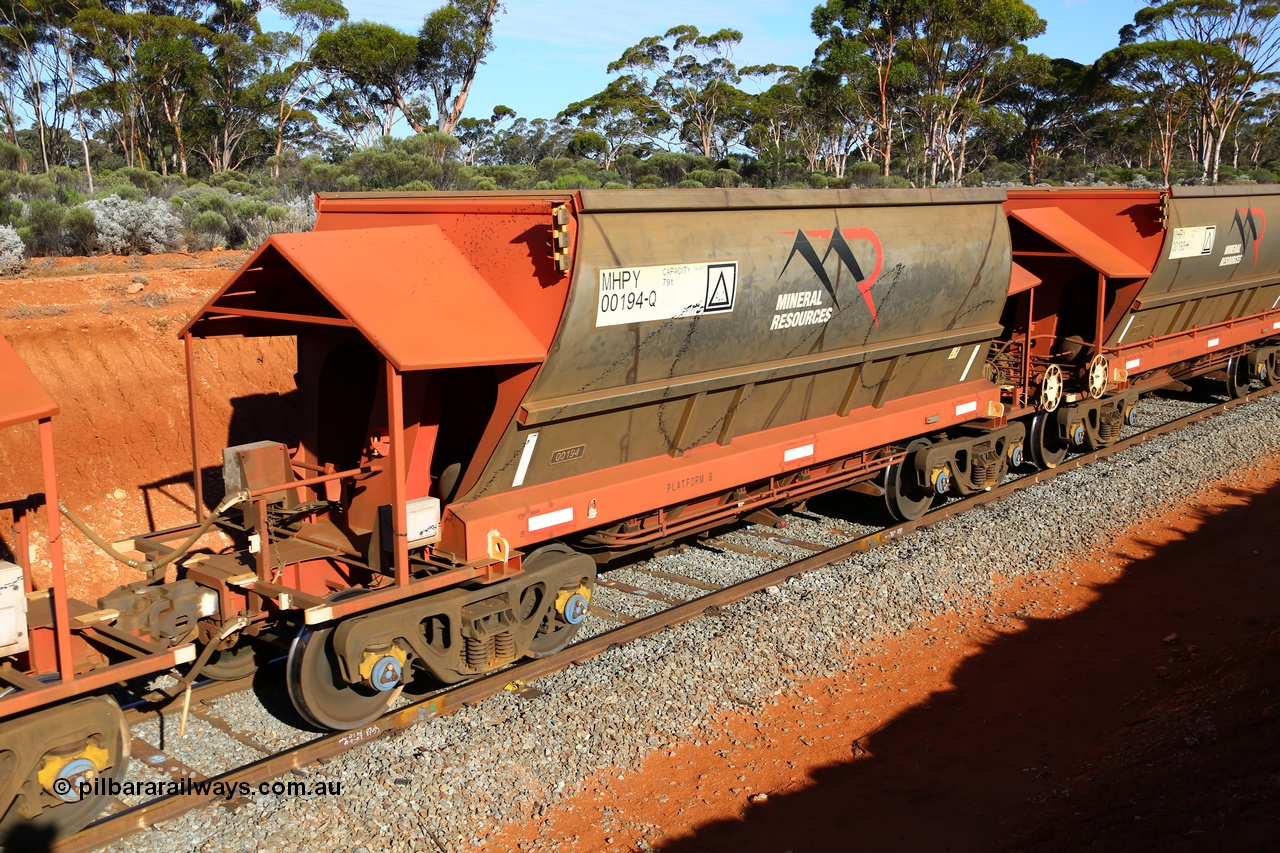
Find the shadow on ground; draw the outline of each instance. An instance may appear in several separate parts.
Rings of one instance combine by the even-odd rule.
[[[1280,667],[1271,656],[1248,653],[1260,642],[1280,649],[1280,555],[1272,544],[1280,515],[1279,485],[1242,506],[1188,520],[1195,532],[1166,544],[1146,543],[1150,556],[1137,560],[1087,608],[1064,618],[1026,620],[1026,631],[1001,635],[952,674],[952,689],[935,694],[853,747],[864,753],[818,771],[807,788],[751,807],[744,819],[713,823],[660,845],[664,851],[772,851],[857,850],[880,851],[1077,850],[1280,849]],[[1247,711],[1265,724],[1255,725],[1232,712],[1231,698],[1214,693],[1186,710],[1205,737],[1164,738],[1147,723],[1215,679],[1243,685],[1235,695],[1260,705]],[[1120,772],[1110,757],[1134,732],[1150,740]],[[1232,682],[1223,671],[1234,663],[1258,669]],[[1239,772],[1255,774],[1257,784],[1239,785]]]

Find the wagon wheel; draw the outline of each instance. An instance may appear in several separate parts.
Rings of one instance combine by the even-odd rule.
[[[129,727],[116,701],[100,696],[39,710],[39,727],[33,730],[22,717],[0,728],[0,790],[11,792],[9,801],[0,801],[0,839],[19,840],[25,830],[32,839],[47,833],[63,838],[80,830],[97,817],[111,798],[109,784],[123,780],[129,759]],[[81,796],[81,784],[95,785],[93,789]],[[7,786],[17,782],[16,790]]]
[[[533,584],[522,593],[520,616],[524,621],[535,617],[543,612],[542,623],[525,654],[532,658],[541,658],[555,654],[567,646],[578,633],[585,618],[596,576],[594,560],[562,544],[554,543],[535,550],[523,561],[524,570],[531,574],[561,562],[575,562],[579,568],[577,575],[559,585],[557,589],[549,591],[542,584]],[[546,608],[545,597],[549,594],[554,596],[550,610]]]
[[[365,684],[351,684],[342,676],[337,652],[333,647],[332,638],[337,622],[314,630],[303,623],[291,645],[286,664],[286,684],[291,702],[299,715],[318,728],[341,731],[362,727],[374,721],[387,712],[396,694],[394,690],[379,690]],[[367,592],[362,589],[348,589],[330,596],[331,602]]]
[[[1243,397],[1249,393],[1251,382],[1249,374],[1247,357],[1235,356],[1228,360],[1225,380],[1227,393],[1230,398],[1235,399]]]
[[[887,509],[892,518],[898,521],[913,521],[924,515],[932,505],[935,495],[933,490],[920,487],[915,481],[914,471],[906,467],[912,460],[913,452],[930,446],[931,442],[925,438],[917,438],[908,445],[902,459],[886,468],[883,475],[884,495]]]
[[[1277,363],[1277,353],[1272,350],[1266,357],[1260,366],[1260,378],[1263,384],[1268,387],[1276,385],[1280,380],[1276,375]]]
[[[271,660],[271,654],[276,648],[270,641],[276,637],[265,633],[256,637],[240,636],[234,646],[215,651],[200,672],[200,676],[221,681],[233,681],[250,676],[265,662]]]
[[[1032,461],[1043,470],[1055,468],[1065,459],[1069,449],[1068,442],[1057,435],[1056,418],[1049,412],[1040,412],[1033,417],[1030,427],[1030,448]]]
[[[1087,393],[1091,398],[1098,399],[1104,396],[1108,388],[1109,366],[1108,361],[1105,356],[1100,354],[1094,356],[1089,362],[1086,373],[1087,383]]]
[[[1063,378],[1061,368],[1055,364],[1050,364],[1046,369],[1040,383],[1039,405],[1044,412],[1052,412],[1056,410],[1062,401],[1063,393]]]

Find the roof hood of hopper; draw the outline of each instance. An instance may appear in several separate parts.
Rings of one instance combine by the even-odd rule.
[[[346,326],[356,329],[400,371],[542,362],[546,349],[436,225],[405,226],[272,235],[187,324],[180,334],[208,337],[292,335],[308,325]]]

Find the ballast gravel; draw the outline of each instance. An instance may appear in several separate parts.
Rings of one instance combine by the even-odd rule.
[[[505,693],[463,711],[360,746],[332,761],[282,778],[279,782],[340,783],[341,793],[251,794],[239,809],[201,809],[120,842],[118,849],[141,851],[202,850],[412,850],[461,851],[480,844],[501,823],[540,820],[545,810],[602,768],[631,769],[648,755],[682,741],[710,739],[717,717],[729,708],[772,703],[800,677],[825,676],[852,665],[848,653],[954,606],[981,619],[996,575],[1011,577],[1040,573],[1059,565],[1065,553],[1087,549],[1205,486],[1280,450],[1280,395],[1274,395],[1182,430],[830,567],[787,581],[718,612],[623,646],[538,681],[536,699]],[[646,562],[643,567],[719,584],[756,574],[770,562],[744,554],[694,547]],[[812,502],[806,510],[788,516],[787,536],[832,545],[866,526],[850,513],[868,508],[865,496],[843,495]],[[260,709],[255,694],[226,696],[215,705],[218,715],[245,727],[262,743],[292,743],[300,734]],[[224,734],[208,727],[176,751],[196,768],[223,766],[235,756]],[[614,578],[677,597],[691,597],[697,590],[628,568]],[[1143,419],[1162,420],[1182,414],[1183,400],[1152,400],[1143,403]],[[742,545],[795,557],[812,552],[735,532]],[[545,850],[557,848],[554,830],[546,830]]]

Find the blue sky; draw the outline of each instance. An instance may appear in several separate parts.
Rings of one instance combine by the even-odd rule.
[[[705,33],[729,26],[745,33],[733,57],[740,66],[770,62],[802,66],[811,61],[817,41],[809,29],[809,19],[817,0],[658,0],[628,4],[583,0],[505,0],[506,10],[495,25],[495,50],[481,69],[467,104],[466,115],[487,117],[496,104],[505,104],[526,118],[551,118],[568,104],[599,92],[609,82],[606,66],[643,37],[660,34],[676,24],[693,24]],[[1033,51],[1089,63],[1117,44],[1117,32],[1144,3],[1139,0],[1046,0],[1031,3],[1048,23],[1046,34],[1030,43]],[[405,0],[345,0],[352,20],[367,19],[391,25],[416,34],[426,13],[444,2],[433,0],[424,3]]]

